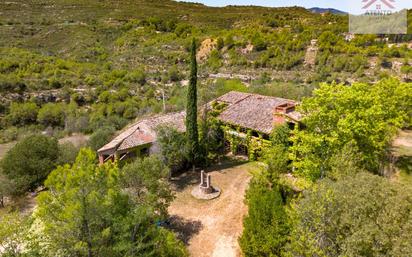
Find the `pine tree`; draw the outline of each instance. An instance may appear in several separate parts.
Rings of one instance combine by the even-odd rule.
[[[195,39],[193,39],[191,49],[191,60],[190,81],[187,93],[186,118],[186,131],[188,142],[188,160],[194,165],[199,156],[198,126],[197,123],[197,73],[196,50],[196,44]]]

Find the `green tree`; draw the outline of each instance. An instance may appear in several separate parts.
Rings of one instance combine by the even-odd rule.
[[[115,132],[115,131],[113,128],[109,127],[104,127],[95,131],[90,137],[88,144],[92,149],[96,151],[106,144],[113,136]]]
[[[10,105],[10,109],[9,113],[6,117],[6,120],[13,125],[21,126],[29,124],[36,122],[37,116],[39,109],[37,105],[35,103],[31,102],[26,102],[28,103],[13,103]]]
[[[35,255],[30,255],[28,249],[23,249],[22,245],[28,246],[28,242],[26,241],[30,238],[27,235],[29,231],[30,225],[30,220],[22,215],[16,212],[12,212],[10,213],[5,213],[0,216],[0,250],[1,256],[7,257],[22,256],[37,256]]]
[[[395,257],[409,256],[412,250],[412,241],[409,237],[412,233],[412,213],[411,209],[412,191],[410,187],[397,183],[391,182],[385,178],[367,173],[358,173],[357,175],[344,177],[336,182],[326,179],[314,187],[301,198],[294,207],[293,222],[293,228],[285,256],[391,256]]]
[[[146,75],[143,70],[136,70],[132,72],[127,74],[126,78],[132,82],[139,83],[140,85],[144,85],[146,82]]]
[[[275,181],[278,177],[280,174],[287,173],[289,170],[288,163],[289,161],[287,149],[285,148],[281,145],[275,145],[273,146],[268,148],[264,150],[263,157],[264,161],[268,166],[268,174],[270,178],[270,181]]]
[[[204,108],[202,111],[202,117],[200,125],[200,139],[199,141],[202,158],[201,161],[207,165],[211,163],[210,162],[215,160],[222,154],[224,133],[221,127],[221,122],[217,118],[221,112],[222,112],[226,105],[213,102],[211,105],[212,109]]]
[[[331,50],[335,49],[336,44],[340,41],[339,40],[338,36],[334,33],[330,31],[325,31],[319,36],[318,41],[318,43],[321,50]]]
[[[381,163],[385,161],[386,151],[390,145],[391,140],[397,130],[410,124],[412,97],[412,83],[402,83],[394,79],[387,79],[373,85],[358,83],[349,86],[332,84],[332,85],[323,84],[320,88],[314,91],[314,96],[303,100],[300,110],[304,116],[303,123],[305,128],[301,130],[296,129],[292,138],[294,145],[290,148],[294,166],[298,174],[314,179],[326,176],[331,169],[330,158],[349,146],[357,150],[361,158],[359,162],[362,168],[374,172],[378,172]]]
[[[38,114],[37,118],[38,122],[46,126],[64,126],[65,116],[66,105],[65,104],[57,103],[48,103],[44,105],[43,105],[39,111]]]
[[[159,145],[161,158],[166,165],[170,168],[172,172],[181,169],[186,165],[187,161],[187,137],[182,133],[173,128],[165,126],[157,127],[157,142]]]
[[[1,167],[3,172],[9,180],[11,180],[15,186],[13,194],[19,195],[40,185],[50,172],[55,168],[59,153],[58,148],[58,143],[56,139],[47,137],[42,135],[32,135],[19,142],[11,149],[7,153],[1,162]]]
[[[218,50],[221,50],[224,46],[224,39],[222,37],[218,37],[216,41],[216,45]]]
[[[66,143],[59,144],[58,148],[59,152],[59,156],[57,160],[57,164],[60,165],[69,164],[73,164],[80,149],[70,142],[66,142]]]
[[[277,145],[282,146],[286,149],[290,146],[290,142],[291,130],[286,123],[285,125],[278,126],[274,128],[270,136],[270,138],[272,142],[273,145]]]
[[[218,70],[222,65],[221,57],[219,51],[215,49],[214,48],[211,52],[207,61],[207,65],[212,71],[217,72]]]
[[[187,93],[186,116],[186,131],[188,143],[188,158],[190,162],[194,165],[199,157],[199,140],[198,136],[197,113],[197,72],[196,49],[196,42],[193,37],[192,42],[190,57],[191,61],[190,72],[190,79]]]
[[[15,187],[12,181],[9,179],[0,171],[0,208],[6,207],[5,206],[5,201],[4,201],[6,196],[10,196],[12,193]]]
[[[165,174],[163,170],[152,170],[156,167],[162,169],[159,165],[151,167],[154,159],[127,167],[123,176],[116,163],[106,163],[98,166],[95,152],[90,149],[82,149],[73,165],[60,166],[50,174],[45,183],[49,190],[41,193],[38,198],[38,207],[35,216],[43,225],[40,233],[44,235],[45,241],[44,247],[51,252],[59,253],[63,256],[131,256],[186,256],[186,252],[181,243],[166,229],[158,227],[154,224],[158,216],[151,205],[156,198],[153,187],[145,195],[145,201],[134,201],[130,196],[129,189],[122,186],[134,187],[141,186],[147,189],[158,184],[149,172]],[[124,178],[127,184],[121,183]]]
[[[228,47],[228,49],[231,49],[235,44],[235,40],[234,42],[233,36],[234,35],[230,34],[229,35],[228,34],[224,40],[224,45]]]
[[[157,213],[161,214],[161,216],[166,217],[167,213],[167,208],[174,197],[172,192],[168,183],[169,171],[168,167],[156,156],[153,155],[142,159],[138,159],[131,163],[124,166],[121,172],[121,178],[122,186],[129,189],[131,198],[139,205],[149,205]]]
[[[248,213],[243,222],[244,229],[239,241],[243,253],[245,257],[253,256],[257,257],[264,256],[280,256],[284,246],[288,240],[287,236],[289,232],[288,219],[283,204],[281,194],[277,188],[270,188],[265,178],[254,177],[252,180],[246,196],[248,208]]]

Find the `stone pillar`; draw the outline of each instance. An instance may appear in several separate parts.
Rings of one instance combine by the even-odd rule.
[[[207,174],[207,183],[206,187],[209,188],[211,187],[211,175],[209,174]]]
[[[204,183],[204,170],[201,170],[201,180],[200,185],[202,185],[203,187]]]
[[[104,162],[104,156],[101,154],[98,155],[99,159],[99,163],[101,166]]]

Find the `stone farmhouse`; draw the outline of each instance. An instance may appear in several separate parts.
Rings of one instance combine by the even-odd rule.
[[[266,143],[272,131],[277,125],[287,124],[292,127],[301,120],[301,115],[295,109],[297,102],[286,99],[255,94],[232,91],[221,96],[205,105],[206,108],[213,108],[216,104],[223,105],[223,107],[217,118],[221,122],[225,137],[225,150],[237,154],[250,155],[252,149],[247,148],[257,149]],[[108,160],[132,158],[158,152],[159,148],[156,142],[156,129],[160,126],[169,126],[174,128],[183,133],[185,132],[185,111],[181,112],[158,115],[140,120],[126,128],[110,142],[98,150],[99,162],[102,163]]]

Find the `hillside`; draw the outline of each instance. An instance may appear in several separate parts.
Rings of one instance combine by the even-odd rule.
[[[346,12],[332,8],[323,8],[315,7],[308,9],[314,13],[326,13],[328,12],[334,14],[341,14],[343,15],[348,14]]]
[[[412,251],[412,35],[356,35],[348,32],[348,15],[334,9],[292,7],[280,8],[245,6],[210,7],[200,4],[161,0],[0,0],[0,256],[89,257],[161,256],[168,257],[211,256],[215,257],[298,256],[383,256],[410,257]]]
[[[297,99],[310,94],[311,89],[320,83],[334,81],[346,83],[357,81],[374,82],[383,77],[394,76],[409,81],[412,71],[409,61],[412,56],[409,43],[410,36],[381,36],[359,35],[355,37],[347,33],[347,16],[328,13],[320,15],[300,7],[274,8],[246,6],[210,7],[198,4],[161,0],[85,1],[51,0],[31,1],[18,0],[0,3],[0,132],[3,132],[2,141],[14,139],[26,125],[37,125],[36,112],[26,119],[13,115],[12,102],[23,102],[34,101],[39,109],[49,102],[77,103],[89,123],[83,131],[92,132],[102,117],[115,117],[118,129],[130,120],[146,114],[161,111],[165,105],[166,111],[180,110],[184,105],[182,97],[187,77],[187,50],[192,36],[198,39],[202,99],[206,100],[232,89],[262,93]],[[62,127],[64,122],[44,123],[39,128],[46,126]]]

